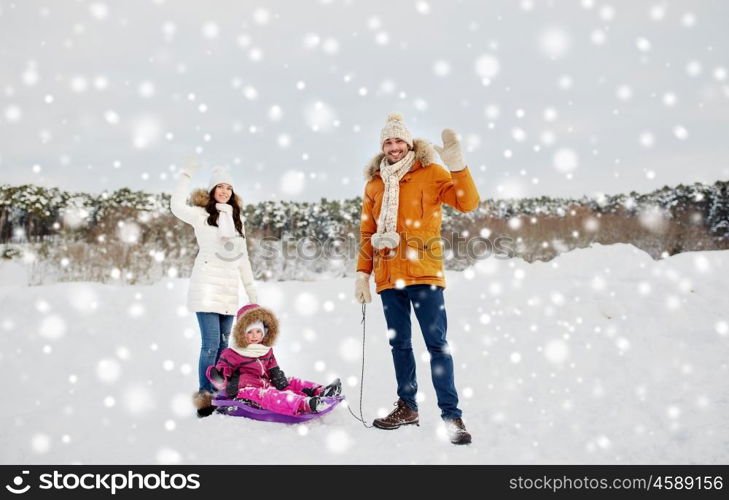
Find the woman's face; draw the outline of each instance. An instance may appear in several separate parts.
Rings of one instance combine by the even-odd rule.
[[[214,198],[217,203],[227,203],[230,199],[232,195],[233,191],[232,186],[226,183],[222,183],[215,186],[214,191]]]

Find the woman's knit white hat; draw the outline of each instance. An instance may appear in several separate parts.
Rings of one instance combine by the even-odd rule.
[[[388,114],[386,123],[381,132],[380,144],[381,148],[385,141],[392,138],[398,138],[404,140],[412,149],[413,145],[413,140],[410,132],[404,123],[404,118],[402,114],[395,112]]]
[[[218,184],[226,183],[233,187],[233,181],[232,177],[230,173],[227,168],[221,167],[215,167],[209,182],[208,191],[212,191]]]

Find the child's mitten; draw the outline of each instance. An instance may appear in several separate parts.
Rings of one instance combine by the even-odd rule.
[[[285,389],[288,385],[288,381],[283,371],[277,366],[269,369],[269,376],[272,383],[276,389],[281,390]]]

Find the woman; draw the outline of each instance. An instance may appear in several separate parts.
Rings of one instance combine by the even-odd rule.
[[[236,312],[239,307],[239,275],[243,283],[249,302],[257,303],[257,297],[247,250],[241,210],[241,199],[233,192],[233,182],[229,173],[221,168],[214,169],[207,191],[200,189],[193,191],[191,197],[192,207],[186,203],[186,196],[192,176],[200,167],[197,163],[192,163],[183,168],[176,188],[171,197],[171,211],[176,217],[193,226],[199,249],[190,278],[187,307],[197,315],[202,340],[198,366],[199,390],[193,394],[193,403],[200,417],[210,415],[214,409],[211,403],[214,389],[206,376],[207,367],[216,364],[222,350],[227,347],[228,339]]]

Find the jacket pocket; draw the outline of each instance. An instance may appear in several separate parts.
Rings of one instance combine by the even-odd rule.
[[[413,278],[443,278],[443,251],[441,239],[433,238],[425,241],[416,237],[407,240],[406,257],[408,275]]]
[[[375,283],[378,284],[387,282],[389,278],[389,274],[387,264],[380,250],[376,250],[373,257],[374,261],[373,263],[374,271]]]

